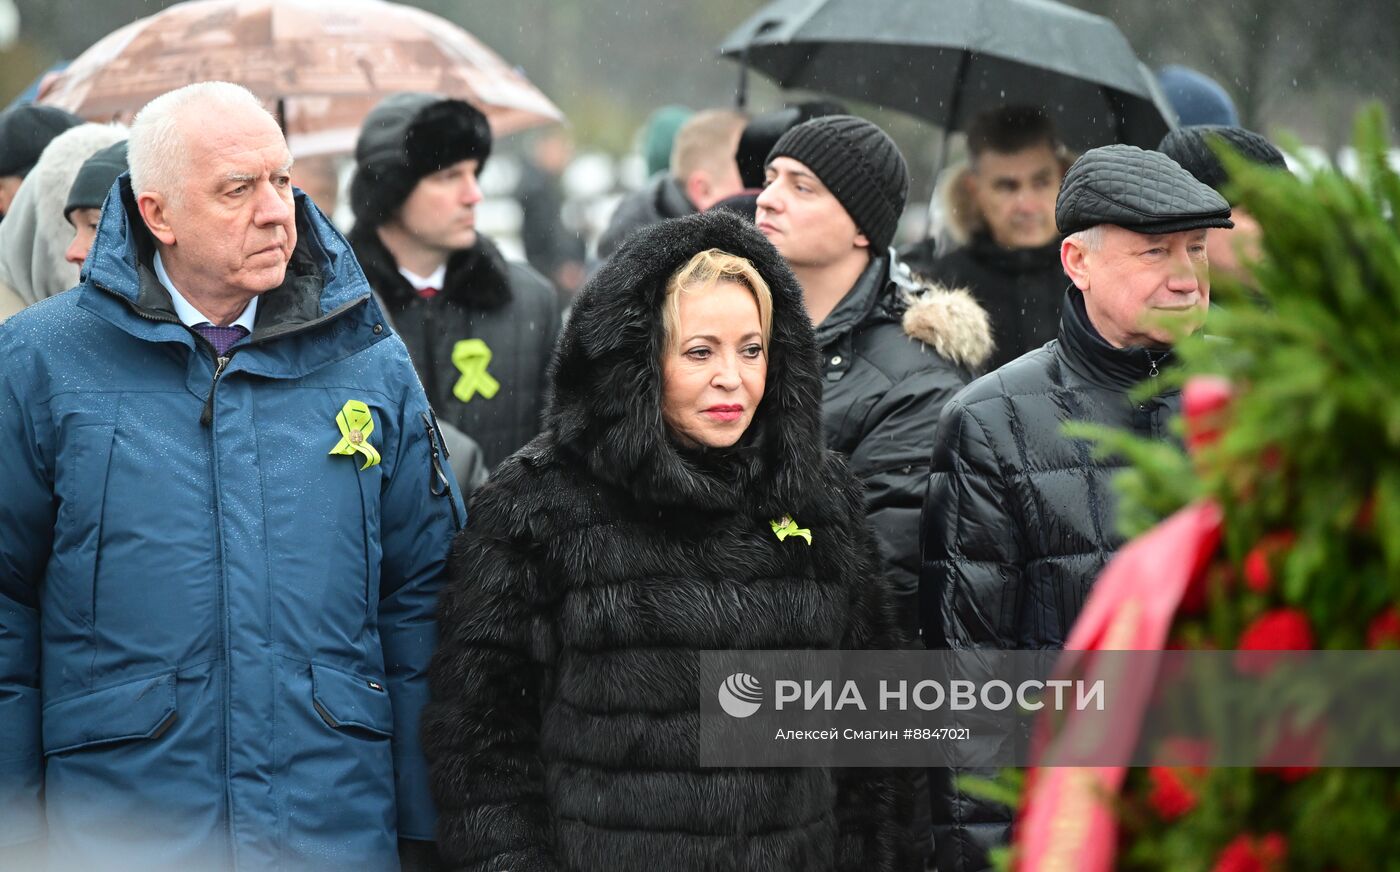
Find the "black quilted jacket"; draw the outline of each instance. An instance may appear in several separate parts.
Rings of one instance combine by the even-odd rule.
[[[848,295],[815,330],[821,356],[822,414],[827,446],[846,457],[853,473],[864,483],[867,515],[879,541],[903,628],[912,640],[918,633],[919,516],[935,428],[943,404],[967,384],[970,373],[982,366],[992,346],[985,313],[966,291],[929,291],[888,258],[875,258]]]
[[[1093,458],[1090,443],[1061,436],[1060,426],[1071,419],[1129,429],[1144,437],[1169,438],[1168,422],[1180,409],[1180,394],[1174,390],[1138,404],[1127,393],[1170,363],[1170,350],[1113,349],[1088,322],[1081,293],[1071,287],[1064,301],[1059,338],[970,384],[943,408],[922,518],[921,616],[926,644],[932,648],[1040,649],[1061,647],[1097,574],[1123,541],[1115,524],[1115,496],[1110,483],[1122,462]],[[931,772],[939,872],[967,872],[987,867],[986,848],[1007,841],[1010,811],[974,801],[952,790],[952,771],[944,769]]]

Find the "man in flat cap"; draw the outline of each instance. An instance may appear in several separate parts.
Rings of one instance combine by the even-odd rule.
[[[927,646],[954,649],[1041,649],[1061,647],[1098,573],[1120,545],[1111,480],[1122,462],[1093,456],[1091,443],[1062,434],[1064,422],[1080,421],[1126,429],[1146,438],[1171,439],[1167,424],[1180,407],[1179,391],[1169,390],[1139,403],[1128,395],[1137,384],[1157,378],[1172,361],[1172,343],[1202,326],[1210,297],[1206,230],[1232,227],[1228,202],[1163,154],[1115,144],[1086,152],[1068,171],[1056,204],[1062,263],[1069,278],[1057,339],[971,383],[942,409],[922,518],[921,618]],[[944,872],[985,869],[987,849],[1008,840],[1010,811],[960,795],[953,786],[955,772],[933,769],[938,868]]]

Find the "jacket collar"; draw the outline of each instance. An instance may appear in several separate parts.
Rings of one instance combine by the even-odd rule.
[[[658,174],[652,192],[652,204],[657,216],[662,219],[681,216],[694,213],[698,210],[688,198],[675,177],[668,171]]]
[[[999,272],[1010,274],[1035,273],[1051,270],[1059,271],[1061,267],[1060,256],[1060,243],[1058,239],[1043,246],[1020,249],[1007,249],[996,243],[990,234],[983,232],[975,235],[969,244],[969,252],[975,260]]]
[[[478,233],[476,244],[471,248],[456,252],[449,258],[441,297],[455,305],[481,309],[496,309],[508,303],[512,296],[509,277],[509,266],[504,257],[491,240]],[[400,273],[396,262],[374,228],[358,225],[351,230],[349,239],[369,280],[391,311],[397,313],[418,298],[414,288]]]
[[[260,296],[255,328],[249,338],[250,353],[239,354],[239,368],[271,377],[295,377],[366,347],[387,336],[379,306],[369,303],[369,286],[346,241],[299,190],[294,199],[299,237],[282,285]],[[84,267],[79,304],[139,338],[151,341],[177,342],[194,347],[193,333],[179,321],[169,294],[152,270],[155,244],[138,213],[127,174],[117,179],[107,201],[121,207],[104,209],[92,253]],[[281,337],[321,329],[335,320],[335,342],[305,344],[292,353],[268,344]],[[344,322],[343,314],[358,309],[364,313],[354,323]]]
[[[890,288],[890,260],[885,257],[873,257],[850,290],[816,329],[816,339],[818,347],[825,347],[870,320],[873,313]]]
[[[1135,347],[1117,348],[1108,343],[1092,324],[1087,314],[1082,292],[1072,285],[1067,291],[1062,307],[1059,340],[1063,355],[1072,369],[1086,380],[1106,386],[1127,389],[1158,375],[1175,360],[1171,347]]]

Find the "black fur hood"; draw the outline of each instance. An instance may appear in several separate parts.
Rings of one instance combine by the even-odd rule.
[[[811,501],[824,465],[821,432],[821,386],[815,341],[799,285],[781,256],[754,226],[727,212],[710,212],[665,221],[636,232],[581,291],[556,349],[552,372],[552,400],[545,421],[560,450],[580,457],[595,477],[632,492],[640,501],[717,510],[741,506],[777,517]],[[697,252],[714,247],[748,259],[768,283],[773,297],[772,336],[767,351],[768,368],[765,392],[748,430],[734,448],[699,450],[683,449],[669,435],[661,413],[661,352],[664,342],[661,310],[668,278]]]

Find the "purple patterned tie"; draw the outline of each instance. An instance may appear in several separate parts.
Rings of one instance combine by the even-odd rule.
[[[224,327],[214,325],[210,323],[196,324],[192,328],[206,338],[214,347],[219,357],[224,357],[231,346],[248,334],[248,330],[241,325],[235,325]]]

